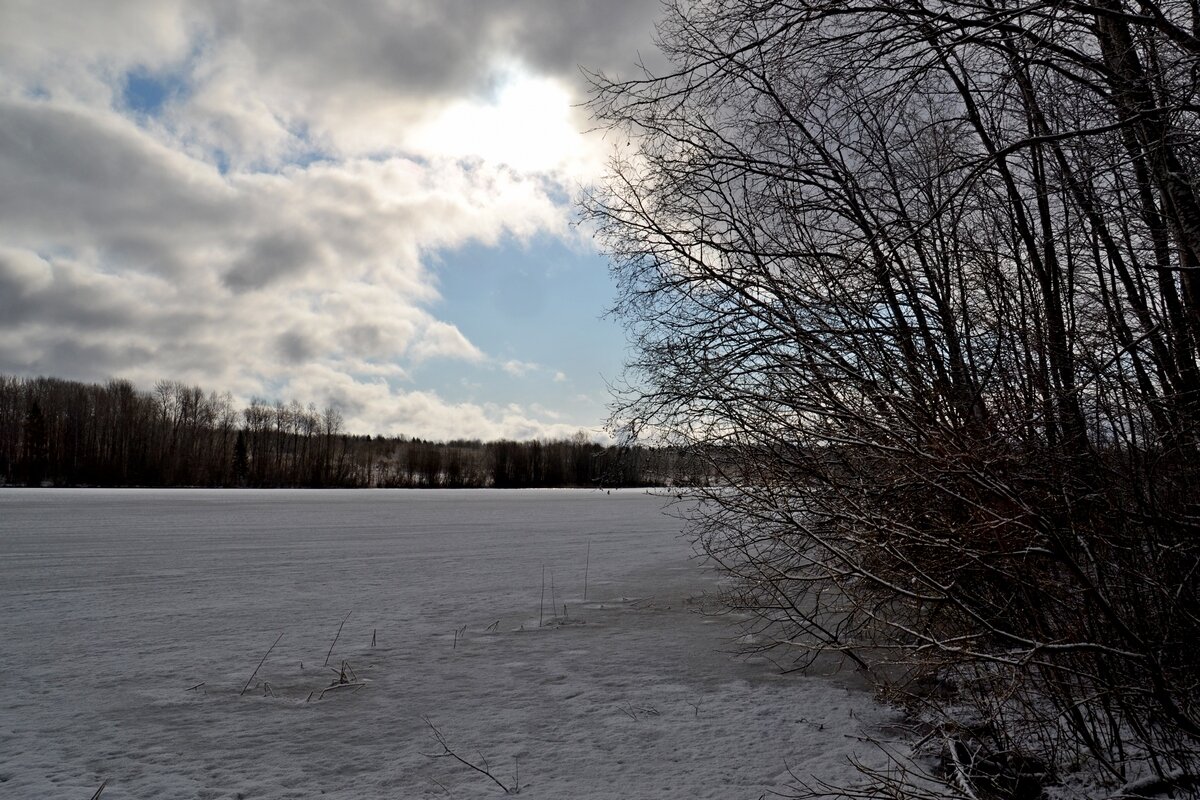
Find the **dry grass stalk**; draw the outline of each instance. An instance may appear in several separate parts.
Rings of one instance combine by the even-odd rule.
[[[350,610],[341,622],[329,649],[323,666],[327,666],[329,658],[339,637],[345,623],[348,619],[352,612]]]
[[[284,633],[282,631],[277,638],[264,655],[255,669],[252,673],[239,695],[240,696],[244,695],[257,673],[277,644],[283,637]]]

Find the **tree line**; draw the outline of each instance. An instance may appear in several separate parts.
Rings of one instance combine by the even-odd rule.
[[[566,441],[423,441],[418,438],[357,435],[343,431],[343,417],[337,408],[258,400],[239,409],[230,394],[211,392],[176,381],[160,381],[148,392],[123,379],[91,384],[46,377],[28,378],[0,376],[0,484],[37,486],[356,487],[456,488],[477,487],[518,488],[647,486],[664,482],[676,468],[674,455],[639,446],[625,447],[593,443],[582,431]]]

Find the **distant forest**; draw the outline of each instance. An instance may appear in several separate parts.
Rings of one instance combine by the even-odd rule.
[[[423,441],[417,438],[355,435],[344,432],[342,414],[332,407],[319,410],[313,405],[253,400],[248,407],[237,409],[230,393],[219,394],[174,381],[161,381],[148,393],[121,379],[95,385],[46,377],[28,379],[0,375],[0,484],[41,486],[266,487],[495,487],[500,488],[649,486],[668,482],[678,460],[667,450],[599,445],[580,432],[567,441]]]

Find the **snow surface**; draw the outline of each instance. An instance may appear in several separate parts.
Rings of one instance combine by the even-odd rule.
[[[456,753],[492,772],[526,798],[755,798],[789,784],[788,768],[800,776],[852,781],[851,755],[878,762],[877,750],[863,738],[880,736],[895,716],[844,678],[780,674],[767,663],[736,660],[724,652],[737,632],[723,619],[700,613],[697,598],[718,580],[697,563],[659,499],[632,491],[472,491],[34,490],[0,489],[0,798],[88,798],[106,780],[103,798],[479,798],[504,796],[500,786],[441,753],[429,719]],[[349,611],[329,663],[349,662],[362,685],[308,697],[338,678],[322,664],[338,627]],[[278,634],[284,634],[243,695],[238,694]],[[545,567],[544,627],[538,626]]]

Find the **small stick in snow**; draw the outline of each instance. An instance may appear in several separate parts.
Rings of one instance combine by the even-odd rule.
[[[377,629],[373,629],[371,647],[375,649],[376,643],[376,635]]]
[[[321,690],[320,694],[318,696],[318,700],[323,699],[325,693],[341,689],[349,689],[356,691],[362,688],[366,684],[360,683],[336,683]]]
[[[542,568],[541,597],[539,607],[539,628],[543,626],[544,608],[545,580],[545,566],[543,563]]]
[[[202,682],[190,687],[185,691],[194,691],[197,689],[206,685],[206,682]]]
[[[270,653],[283,637],[284,633],[282,631],[275,641],[264,655],[246,683],[239,695],[240,696],[245,694],[258,671],[265,662]]]
[[[342,685],[355,683],[359,682],[351,666],[348,661],[344,660],[340,664],[340,669],[329,668],[331,672],[338,676],[332,685]],[[346,677],[348,673],[350,677]]]
[[[486,631],[492,633],[496,632],[501,621],[498,619],[487,628]]]
[[[588,579],[588,575],[590,563],[590,539],[587,544],[587,551],[585,557],[585,571],[584,580],[583,599],[586,603],[587,597]]]
[[[349,611],[343,619],[332,642],[328,652],[323,666],[327,666],[329,658],[335,645],[340,635],[342,628],[353,611]]]
[[[94,794],[92,795],[91,800],[98,800],[98,799],[106,787],[108,781],[104,780]]]

